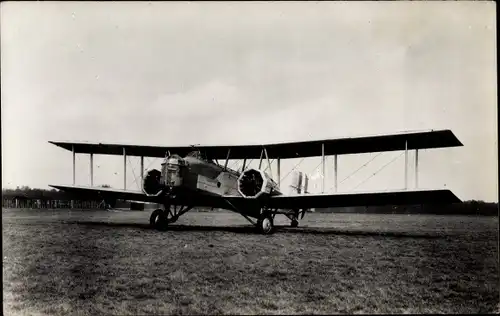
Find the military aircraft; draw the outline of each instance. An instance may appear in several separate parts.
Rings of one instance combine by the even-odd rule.
[[[73,152],[73,185],[49,185],[74,195],[81,199],[87,198],[91,199],[100,198],[110,202],[119,199],[156,203],[163,206],[153,211],[150,217],[151,226],[160,230],[166,229],[169,224],[176,222],[179,217],[195,207],[205,207],[229,210],[240,214],[253,224],[263,234],[271,234],[274,230],[274,219],[277,214],[282,214],[288,217],[292,227],[296,228],[308,209],[315,208],[381,205],[436,204],[459,203],[460,199],[447,189],[418,189],[418,149],[425,149],[464,146],[450,130],[432,130],[428,131],[414,131],[381,135],[259,145],[211,146],[153,146],[73,142],[48,142]],[[284,194],[280,187],[280,159],[322,157],[322,173],[325,177],[325,156],[334,155],[334,166],[335,188],[337,188],[337,155],[377,152],[384,151],[405,151],[405,189],[389,191],[306,194],[300,192],[300,187],[294,194]],[[93,186],[93,154],[114,155],[122,155],[124,159],[124,190]],[[126,190],[126,156],[141,157],[141,173],[142,191]],[[75,155],[77,154],[90,154],[91,187],[75,185]],[[407,182],[409,150],[416,150],[415,161],[415,188],[409,190]],[[153,169],[146,172],[144,177],[144,157],[164,158],[160,170]],[[262,167],[262,163],[265,158],[272,175],[270,159],[277,160],[277,180],[273,179]],[[239,170],[234,170],[228,167],[229,159],[243,160],[243,167]],[[244,168],[248,159],[259,159],[259,168]],[[219,159],[225,159],[225,164],[219,164]]]

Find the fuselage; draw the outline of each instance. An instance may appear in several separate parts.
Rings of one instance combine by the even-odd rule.
[[[192,191],[205,191],[213,194],[222,195],[238,195],[237,184],[240,173],[236,171],[219,165],[213,162],[205,160],[193,153],[183,158],[176,155],[166,158],[162,164],[161,179],[160,183],[170,188],[183,188]]]
[[[181,157],[177,155],[171,155],[165,158],[161,165],[161,171],[154,169],[148,171],[143,184],[143,191],[149,195],[158,195],[166,193],[175,192],[205,193],[211,195],[238,195],[238,179],[241,173],[219,165],[207,159],[204,159],[199,152],[192,152],[185,157]]]
[[[257,216],[260,209],[256,203],[244,203],[237,205],[231,204],[220,196],[240,196],[258,199],[270,195],[281,195],[278,185],[268,174],[261,170],[251,168],[240,172],[218,164],[208,159],[204,158],[200,152],[196,151],[184,157],[174,154],[165,158],[161,165],[161,171],[154,169],[148,171],[143,184],[143,191],[149,196],[163,196],[167,205],[171,200],[186,206],[195,201],[196,205],[217,208],[225,208],[252,216]]]

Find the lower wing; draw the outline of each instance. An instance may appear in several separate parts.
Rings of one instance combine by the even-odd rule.
[[[179,204],[191,204],[195,200],[195,206],[209,206],[237,210],[241,207],[254,209],[264,207],[272,209],[302,209],[336,207],[365,206],[430,204],[442,204],[461,203],[460,199],[449,190],[438,189],[434,190],[411,190],[372,192],[338,193],[332,194],[277,195],[259,198],[238,196],[212,196],[200,194],[194,199],[190,196],[178,196]],[[140,191],[120,190],[108,188],[75,186],[49,185],[53,187],[75,195],[79,199],[118,199],[159,203],[163,202],[161,196],[149,196]]]
[[[166,197],[162,195],[154,196],[146,195],[143,191],[119,190],[110,188],[62,185],[49,185],[49,186],[66,192],[75,199],[87,199],[110,200],[122,200],[146,202],[163,204],[167,201]],[[223,198],[219,195],[212,194],[208,192],[198,191],[181,191],[169,197],[167,202],[171,204],[198,207],[213,207],[231,209]]]
[[[443,204],[460,203],[461,201],[458,197],[449,190],[436,189],[438,190],[406,190],[396,191],[343,193],[329,194],[281,195],[259,198],[255,198],[228,196],[223,197],[229,202],[240,205],[244,204],[248,205],[253,204],[258,207],[265,206],[272,209],[303,209],[316,208],[339,207],[362,206],[404,205],[427,204]]]
[[[66,192],[74,196],[79,199],[113,199],[128,200],[149,202],[158,203],[160,202],[159,197],[149,196],[140,191],[124,190],[120,190],[109,188],[93,187],[77,186],[55,185],[49,185],[49,186]]]

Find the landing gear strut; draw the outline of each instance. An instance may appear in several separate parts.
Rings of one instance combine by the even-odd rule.
[[[293,229],[294,228],[298,227],[299,223],[298,219],[299,215],[299,211],[297,210],[295,210],[294,214],[286,214],[286,215],[291,221],[290,225]]]
[[[165,230],[169,224],[174,223],[178,220],[179,217],[193,208],[192,206],[188,207],[182,207],[178,210],[176,205],[164,205],[165,209],[157,209],[153,211],[150,217],[150,225],[154,228],[160,230]]]

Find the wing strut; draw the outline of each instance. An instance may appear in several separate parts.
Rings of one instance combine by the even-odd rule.
[[[72,145],[72,163],[73,181],[73,185],[75,185],[76,181],[76,155],[74,145]],[[75,208],[74,207],[74,201],[75,200],[71,199],[71,209]]]
[[[415,154],[415,188],[418,189],[418,149],[416,149]]]
[[[126,151],[124,146],[123,149],[123,164],[124,162],[123,166],[124,182],[124,190],[126,190]]]
[[[280,182],[281,182],[280,177],[281,179],[280,174],[280,159],[278,156],[277,161],[277,174],[278,188],[281,189]]]
[[[90,179],[91,187],[93,187],[93,153],[90,153]]]
[[[72,167],[73,181],[73,185],[75,185],[76,181],[76,167],[75,169],[76,161],[76,155],[74,145],[72,147]]]
[[[265,154],[268,165],[269,171],[270,169],[271,178],[273,174],[272,172],[271,165],[267,152],[266,148],[263,149]]]
[[[324,193],[325,185],[325,152],[324,143],[322,143],[322,175],[322,193]]]
[[[409,141],[405,140],[405,174],[404,172],[405,180],[404,178],[405,184],[405,190],[409,189],[408,188],[408,142]]]
[[[225,164],[224,166],[224,170],[227,170],[228,160],[229,162],[230,153],[231,149],[229,147],[227,154]]]
[[[141,170],[140,173],[141,181],[141,185],[143,185],[144,181],[144,156],[141,156],[140,159],[140,166]]]
[[[338,185],[337,181],[338,177],[338,159],[337,155],[334,155],[334,188],[336,193],[338,190]]]
[[[261,169],[262,162],[263,158],[263,150],[261,150],[261,152],[259,162],[259,169]]]

